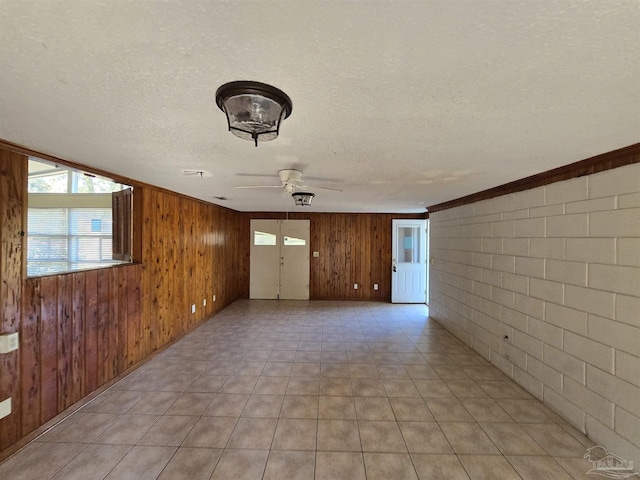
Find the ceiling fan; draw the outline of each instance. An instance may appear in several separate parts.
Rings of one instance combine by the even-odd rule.
[[[321,189],[342,192],[342,190],[330,187],[314,185],[313,186],[307,185],[305,183],[302,179],[302,174],[301,170],[289,169],[278,170],[278,174],[281,181],[281,185],[251,185],[237,186],[233,188],[283,188],[283,194],[291,194],[302,189]]]

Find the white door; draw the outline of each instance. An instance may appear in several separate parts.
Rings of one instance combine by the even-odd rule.
[[[391,299],[392,303],[426,303],[426,273],[427,269],[426,256],[427,238],[426,231],[427,225],[425,220],[394,220],[392,222],[393,231],[392,244],[392,292]]]
[[[250,295],[251,299],[309,299],[309,288],[310,220],[251,220]]]
[[[280,245],[279,238],[280,232],[279,226],[276,220],[251,220],[250,277],[250,298],[255,299],[277,299],[279,291],[279,282],[278,278],[280,263]]]
[[[310,250],[310,220],[283,220],[280,225],[281,239],[280,294],[280,299],[309,299]]]

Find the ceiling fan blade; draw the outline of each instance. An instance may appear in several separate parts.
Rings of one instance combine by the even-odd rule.
[[[319,176],[309,175],[304,175],[304,179],[307,181],[312,182],[322,182],[339,183],[343,181],[345,179],[341,178],[336,178]]]
[[[281,181],[281,185],[249,185],[235,186],[234,188],[242,189],[263,188],[283,188],[283,196],[287,196],[297,191],[320,189],[338,192],[342,192],[343,190],[333,187],[306,185],[306,181],[302,179],[302,171],[295,169],[282,169],[278,171],[278,175]],[[255,174],[236,174],[239,176],[251,176],[260,177],[269,175]]]
[[[312,186],[308,187],[314,189],[312,188],[327,190],[339,192],[343,192],[343,190],[335,188],[322,186]]]

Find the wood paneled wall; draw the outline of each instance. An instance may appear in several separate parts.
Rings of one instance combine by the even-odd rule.
[[[134,188],[134,216],[138,222],[135,227],[138,243],[136,264],[44,277],[26,278],[21,231],[25,230],[26,213],[27,157],[0,149],[0,290],[2,306],[0,333],[20,332],[20,350],[0,356],[0,400],[12,397],[13,413],[0,421],[0,459],[19,440],[67,408],[161,347],[174,340],[239,297],[244,295],[248,272],[248,226],[243,214],[147,186]],[[196,304],[196,314],[191,313],[192,304]]]
[[[141,357],[142,332],[141,325],[140,292],[141,265],[125,265],[117,267],[47,277],[29,278],[24,282],[22,316],[20,331],[20,402],[15,406],[20,415],[20,431],[25,434],[33,430],[139,361]]]
[[[144,356],[180,335],[244,294],[241,287],[244,280],[238,267],[248,245],[248,234],[240,213],[164,192],[145,188],[135,191],[136,198],[142,197],[144,215],[142,232],[143,294],[143,306]],[[197,309],[192,314],[192,304]]]
[[[310,257],[310,299],[376,300],[391,301],[391,266],[392,218],[426,218],[424,214],[359,214],[337,213],[296,213],[288,213],[288,219],[310,219],[310,251],[319,251],[319,258]],[[286,213],[258,212],[246,214],[247,224],[252,219],[283,219],[287,217]],[[249,274],[247,269],[244,283],[247,290],[243,296],[248,297]],[[373,283],[379,283],[379,290],[373,290]],[[360,287],[356,290],[352,287],[356,282]]]
[[[25,219],[22,206],[26,197],[27,165],[22,156],[11,152],[0,150],[0,304],[2,308],[2,317],[0,317],[0,333],[11,333],[18,332],[20,327],[24,239],[22,233],[25,229]],[[14,404],[19,404],[20,368],[19,350],[0,356],[0,402],[11,397]],[[0,451],[15,441],[20,436],[20,417],[14,405],[14,413],[0,420]]]

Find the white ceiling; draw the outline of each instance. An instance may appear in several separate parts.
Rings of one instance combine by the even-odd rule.
[[[591,0],[280,1],[0,0],[0,138],[46,153],[159,186],[242,211],[282,211],[294,208],[278,189],[233,189],[242,184],[278,184],[277,170],[299,167],[310,184],[343,189],[343,193],[309,188],[317,194],[310,211],[389,212],[422,212],[426,206],[453,199],[640,141],[640,0]],[[225,117],[215,104],[215,91],[221,84],[235,80],[257,80],[283,89],[293,100],[293,113],[282,125],[280,137],[257,147],[228,133]],[[212,176],[182,176],[182,169],[206,170]]]

